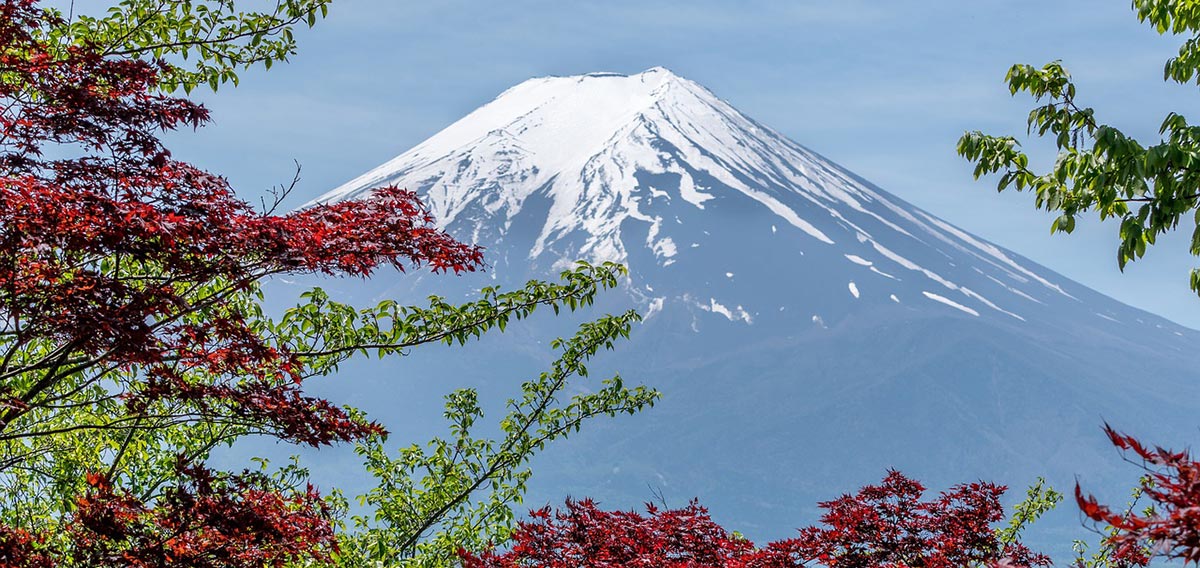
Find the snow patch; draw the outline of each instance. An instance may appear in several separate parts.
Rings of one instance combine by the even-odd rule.
[[[921,292],[928,298],[959,310],[974,316],[978,317],[979,313],[975,310],[953,301],[940,295],[926,291]]]
[[[652,249],[656,256],[663,258],[670,258],[676,256],[678,250],[673,240],[669,237],[664,237],[664,238],[655,242]]]
[[[656,297],[651,300],[648,306],[644,319],[649,319],[663,310],[665,299],[664,297]]]
[[[985,297],[965,287],[960,286],[944,278],[930,270],[924,268],[872,240],[871,243],[875,250],[903,267],[923,274],[928,278],[951,290],[959,292],[984,304],[993,310],[1003,313],[1021,321],[1026,321],[1023,317],[1001,308]],[[950,301],[942,296],[937,297]],[[961,307],[961,304],[953,304]],[[927,296],[931,293],[925,292]]]
[[[958,290],[959,286],[935,273],[922,267],[902,256],[885,247],[877,242],[872,240],[870,243],[875,250],[890,260],[909,270],[921,273],[931,280],[932,280],[951,290]]]
[[[1045,303],[1016,288],[1010,286],[992,276],[987,274],[975,267],[972,267],[975,271],[983,275],[992,281],[1008,290],[1010,292],[1021,297],[1039,304],[1043,304]],[[1026,284],[1029,280],[1022,279]]]
[[[710,298],[710,305],[698,304],[701,309],[725,316],[729,321],[742,321],[747,324],[753,324],[753,318],[741,305],[737,305],[735,308],[731,309],[718,302],[714,298]]]
[[[848,254],[844,254],[845,258],[846,258],[853,263],[863,266],[869,267],[873,265],[873,262],[867,260],[860,257],[856,255]]]
[[[670,168],[666,170],[680,175],[679,188],[681,196],[684,200],[702,210],[704,209],[704,202],[714,199],[712,195],[702,191],[695,184],[691,175],[687,172],[679,168]]]
[[[1057,284],[1051,282],[1022,266],[1013,260],[997,247],[981,241],[945,222],[922,212],[922,216],[932,224],[963,242],[968,244],[1010,268],[1017,271],[1066,297],[1078,300],[1075,297],[1065,291]],[[962,248],[959,244],[949,239],[942,238],[947,242],[957,247]]]
[[[893,280],[898,280],[898,278],[888,273],[884,272],[873,266],[871,266],[870,269],[873,272],[877,274]]]
[[[848,283],[848,288],[853,297],[857,299],[860,298],[860,294],[859,290],[856,285],[853,281]]]
[[[743,193],[759,202],[776,214],[782,217],[794,226],[820,241],[830,245],[836,244],[824,233],[798,215],[788,206],[766,193],[743,186],[739,188]]]

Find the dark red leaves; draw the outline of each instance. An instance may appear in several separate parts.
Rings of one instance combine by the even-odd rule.
[[[1049,565],[1048,558],[1030,553],[1024,546],[1016,545],[1003,550],[990,526],[1004,518],[999,500],[1006,488],[988,483],[974,483],[957,486],[931,501],[920,501],[925,489],[923,485],[892,470],[880,485],[863,487],[858,494],[819,504],[828,511],[821,519],[825,526],[802,529],[799,537],[788,542],[799,556],[825,564],[848,568],[868,568],[882,566],[899,566],[945,568],[1004,561],[1014,565]]]
[[[514,536],[511,550],[506,553],[485,552],[481,557],[464,553],[464,568],[493,568],[527,566],[555,568],[638,566],[669,568],[711,567],[724,566],[752,552],[753,546],[747,541],[735,538],[710,519],[706,509],[693,502],[683,509],[662,510],[647,504],[647,515],[630,512],[609,512],[600,510],[590,499],[567,501],[565,510],[552,513],[548,508],[532,512],[532,521],[522,523]]]
[[[209,112],[191,101],[158,94],[154,89],[163,64],[105,55],[87,47],[46,45],[36,31],[54,23],[32,0],[0,0],[0,205],[0,328],[11,332],[13,352],[27,345],[52,346],[46,359],[0,368],[0,379],[55,368],[68,374],[94,367],[138,370],[145,384],[131,384],[123,394],[133,413],[161,400],[183,400],[204,411],[215,409],[288,439],[312,445],[359,438],[380,428],[354,419],[327,402],[302,396],[297,384],[305,375],[304,363],[253,328],[236,303],[259,280],[274,274],[316,273],[367,276],[384,265],[400,269],[425,265],[438,272],[472,271],[483,265],[481,252],[435,228],[431,217],[414,193],[389,186],[360,201],[318,206],[284,215],[261,213],[235,196],[226,179],[173,159],[158,137],[166,130],[205,124]],[[30,393],[16,393],[0,416],[0,431],[38,403],[37,394],[54,392],[57,376],[51,373]],[[66,359],[82,367],[61,366]]]
[[[0,0],[0,348],[0,439],[34,441],[78,428],[149,430],[201,423],[318,446],[382,433],[381,427],[322,399],[304,395],[301,382],[313,372],[256,313],[254,284],[270,275],[305,273],[367,276],[382,267],[428,267],[437,272],[468,272],[482,266],[481,251],[436,230],[432,217],[413,193],[391,186],[357,202],[319,206],[283,215],[257,211],[234,194],[226,179],[174,159],[159,139],[165,131],[204,125],[210,116],[203,106],[155,90],[166,63],[105,54],[91,45],[48,44],[48,28],[61,24],[31,0]],[[329,510],[315,491],[282,490],[260,476],[215,474],[195,464],[173,471],[177,484],[149,495],[134,495],[96,474],[88,476],[89,491],[63,513],[64,530],[34,534],[45,527],[0,527],[0,567],[49,565],[161,567],[260,567],[328,560],[335,547]],[[173,440],[150,432],[147,443],[172,447]],[[72,446],[54,439],[38,447]]]
[[[1049,566],[1049,559],[1017,544],[1002,548],[991,526],[1004,516],[998,500],[1005,488],[983,482],[958,486],[930,501],[921,501],[925,488],[893,470],[879,486],[866,486],[859,493],[819,504],[826,512],[821,519],[823,526],[801,529],[798,537],[772,543],[758,550],[748,541],[733,536],[711,520],[706,510],[694,503],[681,510],[661,510],[649,505],[645,516],[631,512],[604,512],[589,500],[567,502],[567,510],[551,513],[548,508],[533,512],[531,521],[520,523],[507,552],[461,553],[466,568],[542,568],[642,566],[673,568],[777,568],[819,565],[843,568],[957,568],[970,565]]]
[[[272,487],[267,479],[257,474],[219,475],[198,466],[180,466],[181,483],[169,489],[152,505],[113,487],[104,476],[89,475],[90,492],[79,499],[77,509],[67,524],[72,559],[81,566],[147,568],[182,566],[194,568],[240,568],[281,567],[302,559],[327,560],[336,549],[329,508],[311,486],[304,492],[285,494]]]
[[[1096,522],[1105,524],[1116,531],[1107,539],[1114,551],[1114,560],[1140,566],[1147,566],[1153,556],[1171,560],[1181,560],[1186,564],[1200,564],[1200,463],[1192,459],[1188,452],[1171,451],[1160,447],[1147,447],[1131,436],[1120,434],[1106,424],[1105,432],[1116,447],[1134,454],[1142,461],[1147,473],[1141,487],[1143,495],[1153,503],[1153,513],[1143,516],[1130,512],[1117,512],[1099,503],[1090,495],[1085,496],[1077,483],[1075,491],[1076,500],[1084,516]]]
[[[0,525],[0,568],[50,568],[71,561],[71,565],[98,568],[161,568],[184,566],[191,568],[279,568],[303,561],[328,561],[337,549],[331,522],[331,510],[311,485],[301,492],[279,489],[265,476],[248,472],[239,475],[217,474],[200,466],[179,464],[176,485],[164,489],[151,503],[113,486],[104,474],[87,475],[88,493],[78,498],[74,512],[65,519],[62,534],[37,538],[22,530]],[[52,540],[51,549],[44,545]]]
[[[43,539],[35,537],[25,530],[8,526],[0,525],[0,568],[52,568],[58,564],[39,547]]]

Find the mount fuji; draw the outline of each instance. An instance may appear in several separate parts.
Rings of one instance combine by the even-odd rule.
[[[1120,460],[1099,430],[1103,422],[1161,444],[1184,446],[1195,432],[1200,362],[1194,347],[1200,333],[1125,305],[920,210],[745,115],[701,86],[659,67],[632,76],[607,73],[533,79],[519,84],[405,153],[315,200],[325,202],[359,198],[378,186],[394,184],[418,191],[441,223],[460,239],[486,246],[491,269],[455,283],[464,288],[547,277],[577,259],[626,263],[631,277],[602,304],[611,310],[636,305],[647,318],[629,342],[600,363],[664,392],[661,404],[637,416],[606,421],[542,455],[534,470],[531,501],[559,503],[567,494],[596,497],[608,507],[633,507],[660,494],[673,506],[698,496],[725,525],[757,539],[782,537],[817,518],[815,504],[880,479],[888,468],[898,468],[937,488],[982,478],[1013,486],[1013,499],[1039,474],[1065,492],[1078,479],[1087,489],[1121,502],[1140,472]],[[536,369],[539,330],[500,339],[456,364],[464,377],[489,375],[523,357]],[[1081,531],[1072,504],[1066,503],[1030,536],[1058,552]],[[413,278],[372,284],[361,295],[444,293],[444,279]],[[378,415],[392,413],[387,383],[371,383],[346,397]],[[532,323],[550,331],[556,322]]]

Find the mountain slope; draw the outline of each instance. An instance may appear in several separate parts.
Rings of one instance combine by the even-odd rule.
[[[1181,335],[1187,331],[1094,297],[1083,303],[1084,289],[901,201],[744,115],[700,86],[659,67],[634,76],[604,74],[536,79],[520,84],[418,146],[324,196],[318,202],[353,198],[381,185],[395,184],[419,190],[443,225],[524,265],[527,257],[544,270],[578,259],[627,261],[646,255],[646,265],[631,268],[646,275],[691,258],[710,263],[715,224],[736,221],[744,251],[783,249],[768,259],[785,264],[806,253],[839,259],[828,268],[846,276],[839,290],[851,298],[874,298],[1023,321],[1043,314],[1052,306],[1123,324],[1159,326]],[[691,294],[717,312],[734,314],[737,304],[760,313],[786,306],[747,306],[749,298],[705,298],[701,289]],[[532,242],[505,243],[515,237],[513,223],[521,218],[517,231],[536,231]],[[729,271],[720,269],[708,276],[717,281]],[[733,317],[750,320],[754,314],[748,310]],[[784,246],[764,244],[774,238]]]
[[[812,521],[812,504],[879,478],[887,467],[902,467],[939,485],[984,477],[1020,486],[1041,473],[1065,490],[1075,474],[1115,493],[1137,476],[1117,460],[1098,432],[1102,419],[1169,444],[1193,428],[1194,404],[1199,398],[1195,331],[1124,305],[919,210],[746,116],[699,85],[658,67],[636,75],[599,74],[534,79],[518,85],[416,147],[316,200],[354,199],[381,185],[397,184],[420,192],[440,221],[460,238],[486,245],[493,268],[485,277],[463,280],[462,287],[539,278],[576,259],[620,261],[631,267],[631,280],[605,306],[638,305],[648,318],[631,343],[601,364],[663,389],[663,405],[635,419],[613,421],[548,454],[540,465],[535,497],[557,500],[566,492],[604,496],[612,505],[631,506],[650,498],[647,484],[662,489],[678,503],[697,495],[751,536],[785,536],[791,528]],[[413,280],[364,286],[361,295],[445,292]],[[481,375],[514,350],[510,340],[476,356]],[[396,412],[378,391],[349,394],[369,410]],[[1055,526],[1063,529],[1075,520],[1068,506]],[[559,333],[555,322],[541,322],[541,335]]]

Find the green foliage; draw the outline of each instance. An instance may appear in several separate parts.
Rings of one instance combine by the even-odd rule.
[[[85,492],[87,473],[104,472],[119,486],[142,499],[148,499],[177,477],[176,464],[182,459],[204,461],[215,448],[232,444],[237,438],[260,432],[247,424],[225,420],[201,420],[196,408],[177,400],[156,401],[137,413],[130,413],[123,395],[142,379],[139,368],[107,364],[90,365],[85,357],[55,362],[55,345],[48,342],[19,343],[14,335],[0,335],[0,353],[6,354],[6,385],[28,391],[49,373],[63,377],[60,383],[41,391],[48,403],[34,406],[6,425],[0,435],[0,523],[33,527],[55,526],[74,506],[73,498]],[[214,280],[191,290],[188,299],[198,305],[219,294],[231,301],[221,309],[238,313],[250,320],[263,319],[260,289],[254,284],[244,291],[232,293],[226,283]],[[186,315],[180,321],[193,322],[217,315],[210,308]],[[209,381],[213,378],[196,369],[191,380],[198,382]],[[145,266],[139,266],[135,273],[152,274]],[[127,263],[121,270],[134,270]]]
[[[475,427],[484,412],[469,388],[448,394],[445,415],[450,423],[450,436],[388,454],[385,436],[375,437],[357,448],[378,486],[359,499],[373,514],[351,518],[342,526],[345,545],[339,563],[349,566],[395,565],[444,566],[459,546],[503,540],[512,528],[512,504],[520,503],[530,472],[528,461],[548,443],[578,431],[589,418],[635,412],[653,404],[659,394],[644,387],[627,387],[617,375],[588,390],[571,379],[588,377],[587,361],[628,334],[639,315],[628,312],[584,324],[573,337],[552,342],[559,357],[547,372],[525,383],[489,437]],[[180,478],[179,463],[204,462],[214,450],[255,434],[272,434],[250,420],[240,420],[236,404],[224,409],[165,398],[131,412],[127,397],[144,383],[146,369],[135,365],[101,365],[67,358],[59,345],[0,334],[1,379],[9,390],[38,393],[48,403],[36,409],[23,409],[11,422],[3,402],[0,410],[0,526],[27,527],[58,536],[91,474],[102,473],[120,493],[150,504]],[[389,300],[364,309],[335,301],[321,289],[313,289],[276,321],[265,315],[258,283],[211,281],[177,285],[181,301],[195,307],[177,320],[181,325],[217,319],[242,322],[271,349],[288,355],[291,374],[278,372],[278,381],[297,381],[336,372],[339,364],[356,355],[401,356],[423,344],[461,345],[548,307],[555,313],[591,306],[598,291],[615,287],[627,272],[620,265],[581,263],[556,282],[532,281],[517,291],[484,288],[476,301],[456,306],[434,295],[425,306],[408,306]],[[51,56],[65,56],[80,45],[112,58],[133,58],[163,62],[157,86],[166,92],[239,83],[239,73],[261,63],[266,69],[296,53],[295,30],[325,17],[331,0],[280,0],[260,4],[234,0],[123,0],[99,14],[55,13],[51,23],[32,31],[48,44]],[[161,280],[163,267],[131,259],[100,259],[97,269],[144,281]],[[297,461],[279,468],[257,459],[281,493],[305,491],[308,473]],[[208,385],[222,379],[201,367],[180,369],[189,384]],[[48,373],[57,377],[51,390],[40,387]],[[353,421],[363,418],[362,412],[347,408]],[[347,511],[340,492],[330,498]]]
[[[166,61],[173,66],[162,78],[162,86],[167,92],[182,88],[186,93],[202,84],[214,90],[226,83],[238,84],[238,72],[261,63],[267,70],[275,63],[287,61],[297,48],[294,34],[297,26],[311,27],[327,15],[331,0],[282,0],[254,4],[257,11],[243,11],[238,8],[249,3],[235,0],[123,0],[100,16],[64,14],[64,24],[48,31],[48,37],[61,45],[89,43],[100,47],[108,55],[158,59]]]
[[[618,375],[602,382],[598,389],[571,388],[573,378],[588,377],[587,360],[627,335],[640,317],[632,311],[583,324],[575,336],[551,342],[560,355],[548,371],[523,385],[497,426],[498,439],[478,435],[474,425],[484,416],[472,389],[459,390],[447,396],[445,416],[450,423],[450,438],[401,448],[396,456],[388,455],[385,438],[375,438],[357,448],[377,486],[358,500],[374,511],[373,517],[354,517],[343,528],[343,553],[338,562],[346,566],[394,565],[401,560],[412,566],[445,566],[459,545],[504,540],[513,526],[512,505],[520,503],[529,475],[528,461],[548,443],[579,430],[588,418],[634,412],[652,405],[659,394],[642,386],[627,387]],[[0,461],[8,465],[0,476],[0,523],[30,527],[55,527],[74,506],[73,499],[84,491],[88,472],[107,472],[114,484],[145,500],[176,480],[179,456],[202,461],[215,449],[258,431],[238,422],[184,421],[187,411],[168,401],[158,402],[132,421],[114,386],[137,376],[137,369],[80,369],[73,404],[31,413],[0,434]],[[275,347],[298,354],[309,376],[334,374],[339,363],[358,355],[399,356],[420,345],[435,343],[460,345],[533,314],[540,308],[572,311],[592,305],[598,292],[617,286],[627,270],[621,265],[579,263],[556,282],[532,281],[516,291],[484,288],[476,301],[454,306],[435,296],[424,306],[406,306],[390,300],[362,309],[333,301],[320,289],[311,290],[276,322],[263,313],[259,287],[232,294],[230,306]],[[274,471],[281,488],[301,491],[307,475],[297,462]],[[195,289],[197,302],[214,293],[230,294],[217,282]],[[209,380],[199,370],[192,380]],[[212,317],[201,310],[190,318]],[[38,357],[25,351],[15,356]],[[257,460],[265,472],[269,463]]]
[[[1026,498],[1016,505],[1007,526],[997,531],[997,538],[1000,545],[1005,546],[1019,543],[1021,532],[1047,512],[1055,508],[1063,499],[1063,495],[1045,484],[1045,480],[1039,477],[1036,483],[1027,489]]]
[[[315,289],[301,296],[304,302],[287,311],[278,323],[265,323],[280,345],[298,354],[313,374],[325,374],[336,370],[338,364],[355,353],[365,354],[374,353],[379,357],[400,353],[414,346],[427,343],[463,344],[493,329],[504,331],[509,323],[526,318],[542,305],[558,313],[564,309],[573,311],[592,304],[598,291],[615,287],[627,269],[611,262],[596,266],[580,261],[575,269],[561,273],[561,283],[531,281],[521,290],[504,292],[494,287],[482,288],[479,300],[459,306],[452,305],[436,295],[428,299],[428,307],[408,306],[388,299],[371,308],[359,309],[331,300],[322,289]]]
[[[1174,35],[1193,34],[1180,48],[1178,57],[1169,59],[1164,68],[1164,79],[1173,80],[1182,84],[1194,80],[1200,85],[1200,75],[1196,74],[1200,66],[1200,38],[1195,34],[1200,28],[1200,5],[1192,0],[1134,0],[1133,5],[1139,20],[1154,27],[1159,34],[1170,33]]]
[[[1200,127],[1192,126],[1182,114],[1168,113],[1159,126],[1161,140],[1146,146],[1116,128],[1098,120],[1094,110],[1077,104],[1075,84],[1061,62],[1052,62],[1040,68],[1014,64],[1006,77],[1011,93],[1028,92],[1040,104],[1029,113],[1027,134],[1053,138],[1059,155],[1048,172],[1033,172],[1019,141],[1012,136],[992,136],[977,131],[964,134],[958,144],[958,153],[975,164],[975,178],[999,173],[998,188],[1034,192],[1036,207],[1061,214],[1051,224],[1051,231],[1071,233],[1079,216],[1093,211],[1100,219],[1120,219],[1117,261],[1122,271],[1128,262],[1142,257],[1159,236],[1187,222],[1193,229],[1190,253],[1200,256]],[[1134,0],[1133,5],[1139,18],[1162,33],[1193,35],[1165,65],[1164,78],[1181,83],[1200,82],[1200,4],[1190,0]],[[1200,294],[1200,271],[1192,270],[1191,288]]]
[[[1121,531],[1116,528],[1108,525],[1103,531],[1095,552],[1089,555],[1089,545],[1081,540],[1074,540],[1072,548],[1076,556],[1072,566],[1079,568],[1127,568],[1131,565],[1126,561],[1117,558],[1117,546],[1110,539]],[[1136,509],[1146,486],[1152,479],[1148,476],[1144,476],[1139,484],[1131,490],[1130,499],[1125,508],[1126,515],[1133,513]],[[1153,515],[1153,507],[1149,506],[1144,509],[1143,513],[1148,516]]]
[[[611,349],[615,340],[628,336],[632,324],[641,318],[633,311],[583,324],[572,338],[552,341],[559,355],[550,370],[523,384],[521,397],[508,400],[509,411],[499,422],[499,438],[491,439],[475,435],[475,424],[484,415],[473,389],[460,389],[447,396],[445,416],[450,423],[450,438],[436,438],[423,447],[416,444],[401,448],[395,457],[389,456],[382,439],[358,446],[358,451],[379,485],[358,500],[375,511],[373,516],[357,516],[352,519],[355,529],[342,540],[342,566],[400,566],[439,567],[451,564],[460,548],[475,550],[507,539],[513,527],[512,505],[521,503],[531,471],[526,464],[548,443],[577,431],[591,417],[634,412],[653,405],[659,394],[643,387],[627,388],[619,375],[601,382],[601,388],[562,399],[572,377],[588,377],[586,362],[602,349]]]

